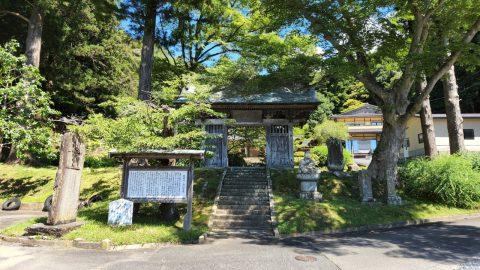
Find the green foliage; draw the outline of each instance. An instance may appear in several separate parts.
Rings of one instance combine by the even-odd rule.
[[[313,147],[311,150],[310,149],[312,158],[318,165],[319,166],[326,166],[327,164],[328,153],[328,149],[326,145],[321,145]]]
[[[300,187],[300,182],[296,178],[297,173],[297,169],[280,169],[278,170],[271,170],[272,187],[274,191],[283,194],[298,194]]]
[[[307,122],[310,127],[314,127],[318,124],[322,123],[329,118],[332,114],[334,109],[334,105],[332,101],[323,94],[319,93],[318,92],[317,97],[317,98],[320,104],[319,105],[316,110],[311,113]]]
[[[320,145],[314,147],[310,150],[311,154],[311,158],[316,162],[318,166],[326,166],[327,164],[328,153],[328,149],[326,145]],[[346,149],[343,149],[343,151],[344,163],[347,165],[352,163],[353,162],[353,158],[352,154]]]
[[[55,152],[52,148],[55,143],[56,136],[54,136],[51,127],[50,117],[57,113],[51,107],[52,103],[49,95],[41,89],[40,84],[43,79],[40,75],[37,68],[25,64],[25,56],[17,56],[15,55],[19,45],[16,41],[11,41],[0,47],[0,102],[1,106],[0,115],[0,143],[9,143],[16,146],[17,156],[22,159],[33,158],[35,159],[42,158],[50,159],[55,157]]]
[[[163,124],[164,118],[169,115],[162,110],[151,106],[141,101],[134,100],[133,98],[122,98],[116,106],[116,111],[119,115],[115,118],[108,118],[100,114],[93,114],[79,127],[73,128],[85,136],[88,141],[87,143],[89,150],[94,151],[101,149],[104,151],[115,149],[121,151],[129,151],[145,149],[170,149],[179,147],[186,144],[199,146],[203,137],[203,133],[197,130],[188,133],[180,134],[174,137],[169,137],[165,138],[162,136],[164,129]]]
[[[85,115],[95,112],[109,113],[107,108],[98,105],[112,99],[121,94],[135,95],[137,84],[137,71],[139,63],[139,57],[133,51],[140,46],[118,28],[119,21],[116,17],[115,9],[103,10],[99,7],[96,0],[88,0],[86,1],[61,1],[56,8],[49,11],[44,27],[42,53],[42,71],[47,81],[46,89],[52,93],[56,108],[66,115]],[[115,1],[109,0],[103,2],[111,4]]]
[[[348,127],[342,122],[337,122],[330,120],[328,120],[316,126],[315,125],[314,131],[314,135],[313,135],[316,140],[322,143],[324,143],[332,139],[345,140],[349,138],[348,131]]]
[[[479,171],[480,171],[480,153],[476,152],[466,152],[462,153],[462,156],[469,160],[472,164],[473,169]]]
[[[407,163],[400,171],[400,176],[405,187],[405,191],[409,196],[451,206],[468,208],[476,206],[480,200],[480,171],[478,167],[474,168],[474,164],[468,156],[456,155],[441,155],[431,160],[423,158],[415,159]]]

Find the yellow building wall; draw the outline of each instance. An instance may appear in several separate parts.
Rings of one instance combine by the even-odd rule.
[[[410,156],[424,155],[424,147],[423,143],[418,143],[418,134],[422,132],[421,129],[421,123],[419,117],[414,117],[407,122],[406,137],[410,140],[409,155]],[[446,118],[434,118],[434,123],[437,147],[439,152],[449,152],[449,142],[448,135],[447,122]],[[464,129],[474,129],[475,140],[465,140],[466,151],[473,151],[480,152],[480,118],[464,118]]]

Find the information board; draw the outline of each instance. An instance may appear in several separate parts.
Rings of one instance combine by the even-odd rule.
[[[125,198],[137,201],[148,201],[171,202],[187,202],[188,176],[188,169],[138,169],[128,169],[126,194]]]

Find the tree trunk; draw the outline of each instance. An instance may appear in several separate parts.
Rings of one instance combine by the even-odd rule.
[[[459,103],[458,86],[456,81],[455,70],[453,65],[445,75],[442,81],[443,85],[445,107],[449,139],[450,153],[452,154],[460,152],[465,151],[464,137],[463,128],[463,118],[461,114],[460,104]]]
[[[424,100],[420,113],[420,117],[423,137],[423,140],[425,155],[429,157],[435,157],[438,153],[436,142],[434,125],[432,113],[430,103],[430,97]]]
[[[434,123],[431,108],[430,99],[428,96],[423,102],[420,114],[421,125],[423,137],[423,141],[425,153],[425,156],[432,157],[438,154],[435,134]],[[426,85],[426,81],[416,82],[417,93],[423,91]]]
[[[406,126],[406,120],[397,120],[392,122],[384,121],[381,138],[379,143],[373,154],[372,160],[368,168],[368,177],[372,179],[372,181],[379,181],[382,183],[386,183],[386,200],[388,204],[398,205],[403,202],[396,192],[397,174],[397,165],[399,158],[399,154],[403,143]],[[392,112],[383,111],[385,119],[394,118],[390,115]]]
[[[26,41],[26,48],[27,64],[34,66],[38,68],[40,63],[40,56],[42,39],[43,19],[43,15],[41,11],[39,6],[34,4],[33,7],[30,18],[29,17],[28,31]]]
[[[6,163],[11,164],[16,164],[20,163],[20,159],[17,157],[17,153],[15,145],[12,144],[7,158]]]
[[[138,98],[141,100],[149,100],[151,96],[151,78],[153,63],[153,58],[155,37],[155,33],[156,17],[157,13],[156,11],[159,1],[157,0],[149,0],[146,7],[145,18],[144,32],[142,48],[141,61],[140,72],[139,77],[139,87]]]

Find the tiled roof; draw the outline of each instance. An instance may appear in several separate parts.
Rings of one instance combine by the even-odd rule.
[[[247,95],[227,96],[224,91],[219,92],[210,99],[211,103],[224,104],[293,104],[300,103],[304,104],[309,103],[318,103],[318,100],[316,96],[316,92],[314,89],[304,90],[292,90],[288,88],[284,87],[265,93],[260,93]]]
[[[333,118],[337,118],[353,116],[363,116],[361,117],[370,116],[382,116],[382,112],[381,112],[380,108],[374,105],[366,103],[362,107],[349,111],[339,114],[333,116]]]
[[[262,93],[246,94],[225,90],[217,92],[210,97],[210,103],[213,104],[318,104],[319,102],[316,95],[316,91],[314,89],[300,90],[295,90],[285,87]],[[180,103],[186,102],[185,97],[181,97],[175,102]]]

